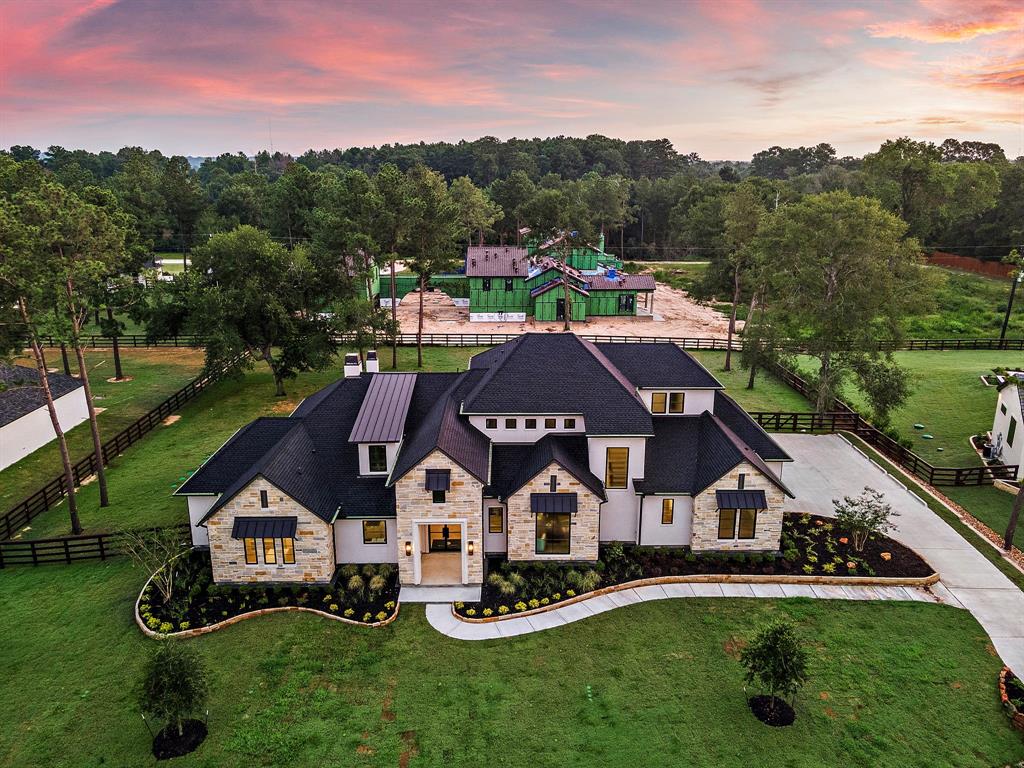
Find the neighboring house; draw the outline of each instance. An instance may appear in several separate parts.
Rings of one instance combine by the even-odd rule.
[[[603,541],[710,550],[778,551],[785,497],[790,494],[780,476],[789,456],[723,391],[720,383],[687,352],[668,344],[592,344],[572,334],[528,334],[472,357],[469,370],[459,373],[363,373],[354,354],[346,360],[345,377],[304,400],[289,418],[261,418],[236,433],[175,493],[187,497],[194,544],[210,546],[214,579],[220,583],[329,581],[340,563],[397,562],[402,584],[482,584],[488,557],[522,561],[595,561]]]
[[[579,246],[573,248],[564,263],[555,252],[555,242],[540,246],[472,246],[467,249],[465,273],[469,281],[470,321],[524,321],[530,316],[541,322],[563,321],[566,309],[565,280],[570,284],[571,320],[579,322],[595,316],[633,316],[652,309],[655,281],[652,275],[629,275],[621,272],[621,261],[603,251],[603,236],[597,246]]]
[[[996,408],[990,438],[991,442],[990,457],[1004,464],[1021,466],[1024,462],[1024,437],[1021,433],[1024,416],[1022,412],[1022,398],[1024,398],[1024,372],[1012,371],[1000,377]],[[1018,479],[1021,472],[1018,468]]]
[[[13,464],[56,438],[37,369],[0,363],[0,470]],[[49,373],[48,378],[60,425],[65,432],[88,419],[88,408],[82,383],[77,378],[57,373]]]

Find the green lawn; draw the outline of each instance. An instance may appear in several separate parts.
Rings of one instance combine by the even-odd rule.
[[[1001,536],[1005,533],[1012,507],[1014,498],[1012,494],[1000,490],[991,485],[982,486],[944,487],[940,489],[945,495],[965,508],[973,515],[994,530]],[[1019,527],[1014,542],[1018,548],[1024,548],[1024,534]]]
[[[112,352],[106,349],[86,350],[86,359],[96,407],[104,409],[98,416],[102,440],[112,437],[198,375],[203,365],[203,351],[188,349],[129,349],[122,350],[122,364],[125,375],[133,377],[132,381],[110,383],[106,379],[114,376]],[[62,472],[60,457],[56,442],[52,442],[0,472],[0,511],[4,511]],[[92,452],[92,440],[88,422],[84,422],[69,432],[67,436],[72,459],[76,461]],[[61,361],[59,350],[47,350],[47,363],[60,369]],[[34,361],[24,358],[16,362],[34,368]],[[72,353],[72,373],[78,373]]]
[[[396,622],[383,630],[355,628],[297,613],[263,617],[193,640],[207,661],[211,688],[210,736],[197,753],[175,762],[183,766],[474,766],[677,765],[722,767],[916,766],[988,768],[1024,758],[1024,742],[999,709],[994,682],[1000,665],[982,630],[968,612],[933,604],[723,599],[662,601],[620,609],[563,628],[501,641],[464,643],[441,636],[427,625],[421,606],[406,606]],[[6,726],[0,730],[0,766],[131,766],[151,764],[148,736],[133,695],[144,656],[152,645],[131,622],[132,603],[143,578],[122,559],[111,562],[0,571],[0,638],[5,664],[0,693]],[[773,730],[756,721],[746,708],[737,650],[761,622],[778,615],[791,616],[811,643],[811,678],[798,702],[795,726]]]
[[[970,466],[981,463],[968,441],[969,436],[991,429],[996,401],[996,388],[982,385],[979,376],[991,372],[993,367],[1021,365],[1021,352],[963,351],[942,352],[898,352],[893,357],[913,375],[913,392],[906,405],[893,414],[893,424],[903,436],[914,440],[914,450],[931,463],[941,466]],[[843,393],[846,399],[865,413],[869,411],[859,391],[850,384]],[[799,361],[803,370],[811,371],[811,360],[804,358]],[[924,424],[925,430],[914,430],[914,423]],[[921,438],[924,433],[933,435],[932,441]]]
[[[755,388],[751,390],[746,389],[749,371],[739,367],[739,354],[734,353],[732,357],[732,370],[728,372],[723,370],[725,352],[692,351],[691,352],[724,386],[728,394],[748,411],[791,411],[806,412],[814,410],[806,399],[780,380],[766,373],[759,373],[755,381]]]
[[[627,273],[641,273],[648,272],[653,274],[657,282],[664,284],[677,289],[690,292],[694,290],[695,285],[700,282],[708,268],[708,262],[627,262],[622,266]]]

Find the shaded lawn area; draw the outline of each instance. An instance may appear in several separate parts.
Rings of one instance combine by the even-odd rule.
[[[905,318],[905,332],[911,338],[998,337],[1009,299],[1010,281],[930,265],[926,270],[935,281],[934,296],[934,312],[911,314]],[[1018,338],[1024,335],[1024,304],[1018,302],[1022,297],[1018,295],[1008,329],[1008,336]]]
[[[758,373],[753,391],[746,389],[749,371],[739,367],[739,353],[734,353],[732,359],[733,369],[728,372],[723,370],[725,352],[690,351],[692,355],[696,358],[724,385],[726,392],[747,411],[767,411],[808,412],[814,410],[810,403],[797,392],[780,380],[764,372]]]
[[[933,352],[894,352],[894,358],[912,374],[912,393],[907,403],[893,414],[892,422],[901,435],[913,441],[913,450],[932,464],[939,466],[973,466],[982,463],[968,441],[969,436],[991,429],[997,396],[996,388],[984,386],[979,378],[996,367],[1021,364],[1021,353],[1010,351],[959,351]],[[848,383],[844,391],[845,399],[866,414],[870,411],[860,392],[852,383]],[[802,371],[811,372],[815,363],[808,358],[800,358],[799,363]],[[914,430],[914,423],[924,423],[925,430]],[[921,434],[933,434],[934,440],[925,440]]]
[[[302,399],[343,375],[341,356],[337,364],[327,371],[302,374],[294,381],[286,383],[287,398],[275,398],[273,380],[266,366],[260,363],[240,378],[221,381],[181,409],[177,421],[159,427],[113,462],[108,469],[110,506],[101,510],[98,503],[98,486],[91,483],[79,489],[78,497],[81,522],[86,533],[97,533],[129,528],[187,522],[186,500],[169,495],[238,429],[259,416],[288,416]],[[25,539],[69,535],[70,527],[66,503],[62,503],[33,520],[20,537]],[[426,367],[431,370],[464,370],[468,360],[480,348],[427,348],[425,352]],[[416,348],[399,348],[399,369],[415,370]],[[381,350],[381,369],[390,370],[390,350]],[[41,484],[42,479],[37,476],[31,490]]]
[[[197,753],[175,762],[183,766],[279,766],[362,765],[461,766],[583,765],[802,766],[995,766],[1024,758],[1024,743],[1001,712],[994,687],[1000,663],[989,651],[985,634],[968,612],[934,604],[727,599],[669,600],[616,610],[566,627],[505,640],[469,643],[440,636],[426,623],[422,606],[404,606],[397,621],[384,630],[358,629],[303,614],[267,615],[194,640],[209,665],[211,735]],[[0,571],[0,647],[4,648],[5,674],[0,683],[0,708],[7,716],[0,737],[0,766],[150,765],[148,733],[139,716],[134,693],[143,659],[152,646],[131,622],[132,602],[144,578],[121,559],[108,562]],[[760,624],[778,614],[791,616],[811,643],[811,678],[798,702],[795,726],[774,730],[757,722],[745,705],[738,650]]]
[[[962,506],[977,518],[1003,536],[1006,530],[1014,499],[1012,494],[1000,490],[991,485],[978,486],[944,487],[938,490]],[[1024,545],[1024,534],[1019,527],[1014,540],[1018,549]]]
[[[114,376],[113,356],[109,349],[88,349],[85,354],[96,408],[105,410],[98,416],[102,441],[109,439],[199,375],[203,365],[203,351],[185,348],[167,349],[125,348],[121,354],[123,371],[132,381],[110,383],[105,380]],[[57,444],[53,441],[0,472],[0,510],[5,511],[63,471]],[[73,462],[83,458],[92,452],[92,440],[88,422],[84,422],[66,434]],[[48,349],[45,354],[48,364],[62,371],[60,352],[56,349]],[[79,373],[73,352],[69,351],[72,374]],[[15,362],[34,368],[34,359],[20,358]]]

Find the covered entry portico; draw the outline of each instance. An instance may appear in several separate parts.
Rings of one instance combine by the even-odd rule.
[[[413,584],[418,585],[460,585],[468,583],[468,557],[476,555],[474,543],[465,541],[466,519],[434,519],[414,519]]]

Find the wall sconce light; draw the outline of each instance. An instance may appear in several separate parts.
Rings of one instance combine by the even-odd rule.
[[[467,553],[469,556],[473,556],[475,550],[474,541],[467,541]]]
[[[405,554],[407,557],[411,557],[413,553],[413,546],[411,541],[407,541],[404,548],[405,550]]]

